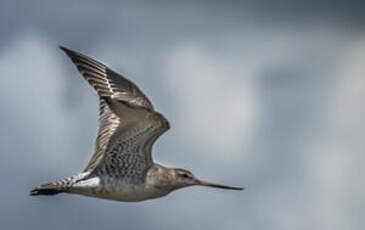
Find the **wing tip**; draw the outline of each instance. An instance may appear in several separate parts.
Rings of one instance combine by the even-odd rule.
[[[85,62],[90,62],[97,66],[96,67],[100,68],[102,69],[107,67],[102,63],[90,57],[78,52],[65,47],[61,45],[59,45],[58,48],[62,50],[74,63],[81,60]]]
[[[62,45],[58,45],[58,49],[59,47],[60,49],[65,51],[66,50],[68,49]]]
[[[71,51],[69,49],[61,45],[59,45],[58,48],[64,51],[65,52]]]
[[[61,45],[59,45],[58,48],[60,49],[68,55],[68,56],[72,57],[78,54],[78,53],[72,50]]]

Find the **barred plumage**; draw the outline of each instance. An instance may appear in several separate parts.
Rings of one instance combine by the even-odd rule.
[[[240,189],[200,181],[193,177],[190,172],[180,169],[169,169],[153,163],[151,152],[154,141],[170,128],[168,121],[159,113],[155,112],[152,104],[136,85],[122,76],[101,63],[84,55],[64,47],[60,47],[70,58],[78,70],[99,95],[100,106],[99,121],[99,127],[94,154],[83,171],[79,175],[59,180],[55,182],[42,185],[31,191],[31,195],[54,195],[62,192],[73,193],[102,198],[123,201],[138,201],[162,196],[178,188],[193,185],[202,185],[232,189]]]

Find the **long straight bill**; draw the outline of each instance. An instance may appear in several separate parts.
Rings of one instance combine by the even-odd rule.
[[[213,187],[222,189],[237,190],[244,190],[244,188],[240,187],[236,187],[223,185],[214,183],[207,182],[198,180],[196,184],[197,185],[205,186],[209,187]]]

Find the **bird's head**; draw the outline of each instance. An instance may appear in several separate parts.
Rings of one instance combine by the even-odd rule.
[[[184,169],[174,168],[176,169],[172,169],[172,186],[176,189],[185,187],[189,186],[193,186],[195,185],[211,187],[223,189],[236,190],[243,190],[243,188],[239,187],[235,187],[218,184],[204,181],[198,179],[189,171]]]

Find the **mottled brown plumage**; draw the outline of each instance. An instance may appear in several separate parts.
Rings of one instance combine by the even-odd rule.
[[[72,193],[108,199],[123,201],[138,201],[163,196],[176,189],[193,185],[199,185],[229,189],[242,190],[242,188],[232,187],[209,183],[198,180],[189,171],[182,169],[172,169],[153,163],[151,152],[156,139],[169,129],[169,123],[161,114],[155,111],[152,104],[149,100],[136,85],[121,75],[113,71],[101,63],[84,55],[64,47],[60,47],[69,57],[83,76],[98,93],[100,102],[99,127],[94,153],[86,167],[79,175],[43,185],[32,190],[31,195],[52,195],[62,192]]]

